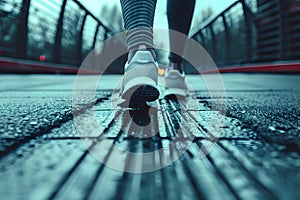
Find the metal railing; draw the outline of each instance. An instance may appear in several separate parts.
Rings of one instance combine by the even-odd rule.
[[[300,0],[254,0],[256,5],[254,10],[249,5],[247,0],[238,0],[217,16],[202,25],[191,37],[202,44],[204,48],[208,51],[216,63],[221,67],[227,65],[261,62],[269,62],[289,60],[299,60],[300,52]]]
[[[258,11],[256,19],[257,37],[257,47],[258,61],[283,60],[300,60],[300,0],[258,0]]]
[[[49,1],[31,0],[0,0],[0,55],[2,56],[27,59],[32,60],[37,60],[74,65],[78,66],[89,52],[95,47],[97,43],[115,34],[96,17],[90,12],[77,0],[53,0]]]
[[[77,0],[53,0],[49,1],[31,0],[0,0],[0,56],[46,61],[56,63],[68,64],[78,66],[90,51],[100,42],[115,34]],[[191,37],[201,43],[210,54],[219,66],[232,65],[245,63],[266,62],[284,60],[299,60],[300,52],[300,0],[238,0],[217,16],[205,23],[200,24],[199,29]],[[255,9],[248,4],[255,2]]]

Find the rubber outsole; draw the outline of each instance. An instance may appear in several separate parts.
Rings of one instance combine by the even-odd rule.
[[[147,107],[147,102],[149,102],[157,100],[159,98],[159,94],[160,94],[158,89],[152,85],[137,85],[127,90],[122,96],[123,99],[125,99],[128,105],[128,107],[132,108],[136,108]]]

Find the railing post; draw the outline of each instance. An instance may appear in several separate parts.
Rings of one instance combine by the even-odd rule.
[[[79,34],[78,41],[77,56],[77,64],[79,64],[80,66],[82,59],[82,44],[84,27],[85,25],[86,19],[88,15],[88,13],[86,12],[83,19],[81,27]]]
[[[226,20],[225,16],[223,13],[222,18],[223,22],[225,31],[225,35],[226,41],[225,40],[226,48],[226,62],[224,63],[228,63],[230,58],[230,53],[231,45],[230,36],[227,23]]]
[[[247,48],[245,48],[247,52],[246,51],[247,59],[246,57],[246,62],[250,62],[253,56],[253,52],[252,37],[252,30],[250,21],[249,10],[246,4],[245,0],[240,0],[240,1],[242,4],[244,16],[246,29],[246,38]]]
[[[279,10],[280,17],[279,18],[279,25],[280,29],[279,33],[280,37],[279,46],[279,55],[281,60],[285,60],[287,57],[287,42],[286,40],[287,36],[286,25],[287,19],[286,21],[287,10],[285,4],[290,2],[283,2],[282,0],[278,0]]]
[[[94,34],[93,44],[92,45],[92,49],[94,49],[96,44],[97,36],[99,31],[100,25],[98,24]]]
[[[206,42],[204,37],[202,31],[200,31],[199,34],[201,38],[202,42],[203,49],[204,48],[206,48]]]
[[[212,39],[212,54],[214,59],[215,59],[216,53],[216,40],[214,32],[212,26],[213,25],[212,23],[209,27],[210,33],[211,31]]]
[[[104,42],[108,37],[108,32],[109,31],[105,30],[104,38]]]
[[[22,58],[26,58],[27,52],[27,48],[28,30],[28,18],[29,14],[30,0],[23,0],[22,4],[21,13],[19,18],[18,25],[16,33],[16,53],[17,57]]]
[[[61,8],[60,15],[58,20],[56,32],[55,41],[53,52],[53,55],[54,61],[59,63],[61,58],[61,41],[62,35],[63,21],[65,9],[67,1],[68,0],[64,0]]]

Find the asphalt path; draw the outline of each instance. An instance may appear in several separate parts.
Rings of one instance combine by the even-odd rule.
[[[228,74],[218,76],[210,74],[200,76],[186,76],[190,85],[191,95],[188,99],[165,98],[163,94],[148,112],[133,111],[129,108],[120,108],[114,103],[119,86],[120,76],[107,75],[100,78],[95,76],[83,76],[78,83],[75,75],[24,75],[4,74],[0,75],[0,189],[1,199],[152,199],[299,199],[300,171],[300,75],[260,74]],[[171,148],[167,153],[156,155],[150,159],[135,160],[125,153],[119,156],[114,153],[113,146],[117,146],[125,152],[143,153],[157,151],[163,148]],[[185,139],[192,137],[191,143],[173,163],[167,166],[163,164],[178,151],[177,146],[168,145],[177,138],[179,134]],[[98,149],[105,158],[118,166],[122,166],[124,170],[118,170],[114,165],[109,167],[102,163],[92,149]],[[215,113],[223,122],[215,129],[211,127]],[[144,169],[148,173],[130,173],[134,169]],[[214,143],[209,152],[205,152],[204,145]],[[101,142],[104,137],[111,142],[104,147]],[[149,166],[162,166],[161,169],[151,170]],[[134,124],[146,123],[141,129]],[[159,83],[162,90],[163,80],[160,76]]]

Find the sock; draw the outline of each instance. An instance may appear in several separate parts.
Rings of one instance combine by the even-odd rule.
[[[168,70],[177,70],[181,73],[183,73],[183,67],[182,62],[180,63],[170,62],[168,66]]]
[[[129,52],[128,61],[132,58],[134,54],[137,50],[145,50],[145,49],[149,50],[155,54],[153,48],[154,50],[153,35],[153,29],[152,31],[155,10],[156,4],[156,0],[121,0],[121,4],[123,15],[125,29],[127,30],[126,34],[127,38],[127,43]]]

